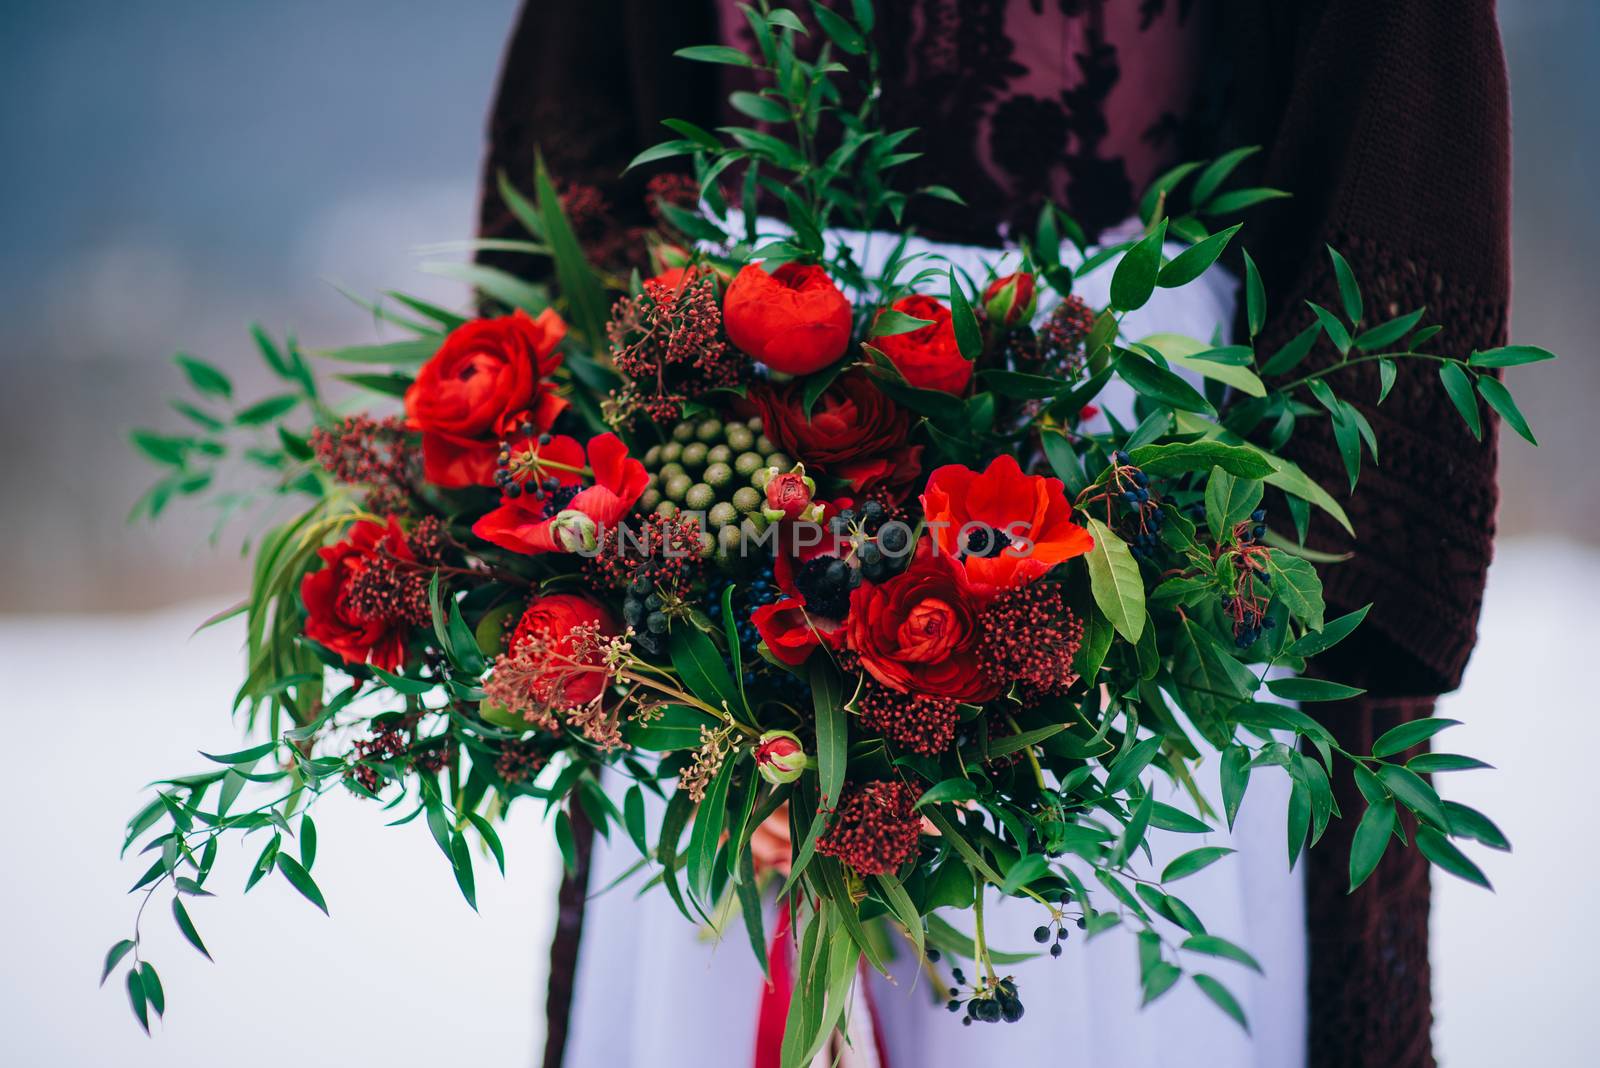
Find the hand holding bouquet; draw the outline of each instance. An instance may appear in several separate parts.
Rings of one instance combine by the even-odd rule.
[[[1124,316],[1209,271],[1240,233],[1226,218],[1276,191],[1224,188],[1247,151],[1177,168],[1155,183],[1132,240],[1093,250],[1063,211],[1047,206],[1033,235],[979,277],[910,250],[898,222],[911,195],[961,200],[942,186],[904,193],[889,183],[912,131],[882,130],[874,110],[870,3],[848,18],[819,7],[823,41],[781,11],[751,10],[757,55],[706,45],[684,58],[751,68],[767,87],[731,102],[755,124],[709,131],[685,122],[634,162],[685,161],[693,183],[657,183],[660,231],[628,238],[632,272],[585,254],[552,177],[539,168],[530,198],[501,183],[530,240],[497,242],[555,287],[480,265],[465,267],[485,314],[469,317],[400,294],[370,310],[406,339],[322,354],[380,408],[350,411],[295,344],[256,338],[284,392],[240,408],[216,368],[179,358],[197,397],[177,405],[196,430],[134,439],[166,472],[140,506],[152,516],[237,456],[268,474],[262,498],[290,510],[258,539],[245,619],[249,670],[237,697],[260,744],[208,758],[209,770],[164,781],[128,827],[127,843],[154,855],[136,890],[170,891],[177,925],[204,952],[186,902],[203,893],[221,842],[241,836],[260,846],[246,888],[276,873],[322,909],[310,808],[328,791],[355,794],[429,828],[471,904],[482,845],[504,865],[496,823],[532,805],[548,812],[571,865],[573,811],[626,835],[688,921],[739,916],[764,964],[767,899],[785,900],[799,950],[783,1060],[804,1065],[839,1024],[861,961],[885,968],[886,927],[918,958],[966,957],[952,1005],[976,1022],[1020,1016],[1027,976],[1002,974],[983,929],[985,891],[1033,902],[1042,931],[1133,929],[1146,1001],[1188,975],[1226,1013],[1245,1019],[1208,960],[1254,964],[1247,950],[1209,933],[1175,885],[1231,851],[1203,844],[1154,869],[1147,840],[1152,829],[1200,836],[1232,822],[1254,775],[1289,776],[1289,863],[1336,818],[1358,819],[1349,883],[1359,886],[1397,839],[1459,877],[1485,882],[1460,842],[1508,847],[1488,817],[1438,797],[1425,775],[1480,766],[1452,753],[1406,754],[1450,722],[1407,722],[1361,753],[1342,750],[1313,709],[1361,691],[1306,672],[1309,660],[1349,636],[1366,610],[1330,618],[1306,535],[1313,511],[1349,528],[1338,499],[1279,454],[1301,422],[1328,419],[1351,485],[1380,445],[1360,412],[1335,392],[1347,368],[1375,363],[1386,394],[1403,363],[1430,363],[1470,428],[1483,432],[1481,401],[1532,438],[1495,369],[1550,357],[1524,345],[1462,355],[1432,352],[1423,309],[1371,322],[1357,278],[1333,249],[1341,306],[1308,308],[1306,329],[1278,351],[1257,351],[1268,296],[1252,260],[1242,255],[1245,336],[1236,344],[1125,335]],[[165,997],[136,931],[112,949],[142,1024]],[[1085,419],[1115,379],[1135,394],[1132,418]],[[1074,294],[1074,281],[1115,260],[1108,302],[1097,308]],[[839,234],[890,231],[888,257],[872,263]],[[1336,812],[1330,781],[1355,775],[1366,811]],[[1180,785],[1192,804],[1157,801],[1156,776]],[[662,817],[647,819],[646,792],[665,799]],[[944,919],[970,911],[973,938]]]

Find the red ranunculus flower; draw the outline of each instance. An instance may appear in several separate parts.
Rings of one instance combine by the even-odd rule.
[[[818,646],[834,647],[841,630],[839,623],[806,614],[804,596],[794,596],[756,608],[752,614],[752,622],[771,653],[782,662],[794,666],[802,665]]]
[[[802,392],[794,386],[753,390],[752,397],[762,414],[765,434],[787,453],[805,463],[808,468],[847,482],[858,493],[883,485],[901,498],[910,482],[919,476],[921,446],[907,444],[912,424],[910,413],[891,402],[866,373],[852,371],[841,375],[815,404],[809,418],[804,415]]]
[[[960,701],[986,701],[997,694],[996,682],[986,677],[978,658],[979,618],[989,599],[971,584],[961,566],[949,555],[929,554],[917,558],[905,572],[881,584],[864,583],[852,592],[846,628],[847,646],[858,654],[862,667],[883,685],[898,691],[934,695]]]
[[[536,458],[528,462],[534,472],[517,496],[503,495],[500,506],[482,517],[472,526],[474,535],[515,553],[532,554],[555,551],[593,552],[602,531],[620,524],[647,487],[648,474],[640,460],[630,457],[624,444],[615,434],[605,433],[589,440],[586,459],[594,481],[584,486],[585,449],[569,436],[554,436],[547,444],[529,444]],[[532,489],[546,478],[554,478],[561,487],[536,497]]]
[[[385,524],[364,520],[353,523],[344,540],[318,550],[325,566],[302,577],[301,598],[307,611],[306,636],[341,656],[347,664],[368,663],[388,671],[397,671],[404,663],[407,639],[420,611],[426,611],[426,584],[402,565],[416,560],[395,517],[390,516]]]
[[[812,506],[814,483],[800,470],[777,473],[769,479],[765,488],[765,496],[768,518],[793,520],[798,518]]]
[[[1065,560],[1086,553],[1094,546],[1091,534],[1071,521],[1072,509],[1057,478],[1023,474],[1014,456],[1000,455],[981,474],[958,464],[941,467],[932,472],[921,498],[926,522],[939,555],[959,559],[974,585],[991,591],[1030,582]]]
[[[812,373],[838,360],[849,346],[852,319],[850,303],[821,267],[788,262],[769,275],[758,263],[744,266],[728,288],[723,305],[724,327],[729,340],[738,348],[775,371],[793,374]]]
[[[923,295],[912,295],[895,302],[892,309],[918,319],[929,320],[929,324],[911,332],[874,338],[872,344],[889,358],[911,386],[959,394],[966,390],[973,372],[973,363],[961,355],[956,339],[951,311],[940,301]]]
[[[573,652],[572,630],[582,624],[597,624],[603,635],[614,635],[621,632],[614,618],[604,607],[581,595],[558,593],[536,597],[523,614],[512,636],[508,651],[514,654],[536,636],[547,644],[547,652],[551,659],[572,657]],[[532,691],[547,705],[566,708],[587,704],[600,695],[606,684],[606,674],[601,671],[578,671],[571,667],[552,664],[548,675],[532,681]],[[600,666],[598,658],[591,660],[591,666]]]
[[[434,356],[424,364],[404,400],[409,426],[422,432],[425,479],[444,489],[493,484],[497,443],[525,416],[540,430],[547,429],[568,403],[554,394],[550,378],[562,359],[554,352],[566,333],[566,323],[549,308],[534,319],[521,310],[507,317],[469,321],[450,333]]]

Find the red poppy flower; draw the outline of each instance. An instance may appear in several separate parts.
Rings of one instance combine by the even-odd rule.
[[[929,320],[929,324],[907,333],[876,337],[871,344],[886,355],[911,386],[959,394],[965,391],[972,377],[973,363],[962,355],[956,340],[951,312],[941,301],[922,295],[912,295],[895,302],[892,309],[918,319]]]
[[[469,321],[450,333],[434,356],[425,363],[404,398],[409,427],[422,432],[424,479],[437,486],[448,488],[493,484],[497,443],[525,418],[540,430],[547,430],[568,402],[555,395],[550,378],[562,360],[555,350],[565,335],[566,323],[550,308],[535,319],[520,310],[507,317]]]
[[[730,343],[775,371],[807,375],[839,360],[849,345],[852,317],[848,300],[821,267],[788,262],[770,274],[758,264],[745,265],[729,286],[723,304],[724,327]]]
[[[404,663],[407,641],[419,613],[426,610],[426,583],[418,580],[420,573],[397,567],[395,562],[410,563],[416,560],[396,519],[390,516],[385,524],[364,520],[353,523],[344,539],[317,552],[325,566],[302,577],[301,598],[307,611],[306,636],[338,654],[348,664],[370,663],[384,670],[397,671]]]
[[[807,614],[805,610],[806,601],[803,596],[796,595],[755,609],[752,614],[752,622],[771,653],[779,660],[792,666],[804,664],[814,649],[823,646],[833,647],[841,631],[839,623]]]
[[[473,526],[474,535],[512,552],[529,555],[554,551],[589,551],[597,544],[600,531],[617,526],[644,492],[649,478],[642,462],[629,456],[626,447],[615,434],[607,433],[591,439],[587,447],[587,462],[594,484],[584,485],[585,449],[570,437],[556,436],[545,444],[530,444],[532,457],[524,462],[533,472],[526,491],[504,495],[499,507],[480,518]],[[536,497],[532,489],[547,478],[554,478],[560,487]]]
[[[859,655],[862,667],[883,685],[897,691],[935,695],[959,701],[982,701],[996,696],[997,688],[979,662],[980,616],[989,598],[969,582],[966,572],[950,555],[930,554],[917,558],[905,572],[880,584],[863,583],[852,592],[846,630],[847,646]]]
[[[935,469],[921,498],[926,522],[939,555],[959,559],[974,585],[991,590],[1010,587],[1034,580],[1061,562],[1089,551],[1094,546],[1091,534],[1071,521],[1072,509],[1057,478],[1023,474],[1014,456],[1000,455],[981,474],[958,464]]]

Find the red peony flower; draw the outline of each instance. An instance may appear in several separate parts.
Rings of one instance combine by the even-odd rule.
[[[985,289],[982,296],[982,302],[991,321],[1008,327],[1027,322],[1032,316],[1036,306],[1037,291],[1035,277],[1029,272],[1017,272],[994,279]]]
[[[412,627],[428,617],[427,584],[421,569],[397,566],[416,562],[397,520],[392,515],[385,524],[364,520],[353,523],[344,540],[318,550],[325,566],[302,577],[301,598],[307,611],[306,636],[341,656],[347,664],[368,663],[387,671],[397,671],[404,663],[407,643]]]
[[[911,332],[874,338],[872,344],[887,356],[911,386],[959,394],[965,391],[972,377],[973,363],[961,355],[955,336],[952,313],[944,304],[934,298],[914,294],[895,302],[892,309],[918,319],[929,320],[929,324]]]
[[[513,463],[526,472],[527,482],[514,480],[508,484],[499,507],[481,517],[473,526],[474,535],[515,553],[530,555],[554,551],[593,553],[603,531],[616,527],[644,492],[649,478],[642,462],[629,456],[626,447],[615,434],[608,433],[592,438],[587,445],[587,463],[594,484],[584,486],[585,449],[569,436],[555,436],[546,444],[531,443],[529,452],[516,456]],[[557,489],[543,488],[554,478]]]
[[[525,417],[541,430],[547,429],[568,403],[554,394],[550,377],[562,361],[555,351],[565,334],[566,324],[549,308],[535,319],[520,310],[507,317],[469,321],[450,333],[434,356],[426,362],[404,397],[409,426],[423,433],[424,479],[437,486],[449,488],[493,484],[497,442]]]
[[[579,664],[598,667],[601,662],[596,652],[576,657],[573,630],[585,625],[597,628],[601,635],[614,635],[622,633],[615,620],[604,607],[585,597],[576,594],[556,593],[536,597],[523,614],[507,648],[512,656],[535,647],[547,662],[547,671],[531,680],[532,692],[548,707],[567,708],[588,704],[600,696],[606,684],[606,674],[602,671],[583,671],[564,661],[572,660]]]
[[[803,410],[803,393],[794,385],[752,390],[752,398],[762,413],[765,434],[784,451],[817,471],[849,483],[853,491],[863,492],[883,485],[897,498],[904,496],[907,485],[919,476],[922,446],[908,444],[912,421],[910,413],[892,403],[867,374],[853,371],[842,374],[816,402],[808,419]]]
[[[997,684],[984,673],[978,654],[980,618],[988,598],[973,587],[962,567],[951,556],[934,553],[917,558],[905,572],[881,584],[863,583],[851,593],[846,632],[847,646],[858,654],[862,667],[884,686],[897,691],[927,694],[960,701],[982,701],[996,696]]]
[[[861,876],[889,874],[916,856],[923,821],[914,806],[921,792],[899,779],[847,784],[838,803],[834,808],[832,825],[817,841],[816,851],[820,855],[834,857]]]
[[[1061,562],[1089,551],[1094,546],[1091,534],[1071,521],[1072,509],[1057,478],[1023,474],[1014,456],[1000,455],[980,474],[958,464],[935,469],[921,498],[924,514],[938,554],[960,560],[973,585],[991,592],[1034,580]]]
[[[834,647],[841,632],[839,622],[807,614],[805,597],[798,595],[756,608],[752,614],[752,622],[771,653],[779,660],[792,666],[804,664],[814,650],[821,646]]]
[[[758,263],[744,266],[731,284],[724,298],[723,317],[727,338],[738,348],[775,371],[792,374],[809,374],[833,363],[844,354],[849,345],[852,320],[850,303],[821,267],[788,262],[769,275]]]

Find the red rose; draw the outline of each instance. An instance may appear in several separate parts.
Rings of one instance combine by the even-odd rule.
[[[974,585],[987,590],[1012,587],[1035,579],[1066,559],[1084,554],[1094,546],[1091,534],[1071,521],[1072,510],[1059,479],[1024,474],[1013,456],[1001,455],[980,474],[958,464],[938,468],[931,474],[921,499],[927,526],[939,555],[959,559]]]
[[[935,695],[959,701],[980,701],[995,697],[997,690],[979,663],[977,649],[980,635],[979,618],[988,600],[968,582],[966,572],[948,555],[931,554],[915,559],[907,571],[881,584],[863,584],[852,591],[846,629],[847,646],[859,655],[862,667],[883,685],[897,691]]]
[[[933,298],[921,295],[911,295],[898,301],[892,306],[894,310],[918,319],[928,320],[929,324],[911,332],[874,338],[872,344],[886,355],[911,386],[959,394],[967,388],[973,372],[973,363],[961,355],[955,336],[952,313],[944,304]]]
[[[406,392],[405,405],[409,426],[422,432],[425,480],[446,489],[493,484],[497,442],[525,416],[540,430],[547,429],[568,403],[554,394],[550,377],[562,360],[554,351],[565,335],[566,325],[554,311],[547,308],[536,320],[520,310],[508,317],[469,321],[448,334],[438,351],[422,367],[414,384]]]
[[[347,664],[370,663],[384,670],[397,671],[404,663],[407,643],[412,627],[427,613],[426,582],[420,579],[421,570],[396,565],[416,562],[396,519],[390,516],[386,525],[366,520],[354,522],[344,540],[318,550],[325,566],[302,577],[301,598],[307,610],[306,636],[341,656]]]
[[[892,403],[864,372],[847,372],[839,377],[815,404],[808,419],[803,412],[803,393],[792,384],[778,389],[767,387],[752,391],[752,397],[763,415],[764,433],[785,452],[818,471],[848,483],[858,493],[882,485],[903,496],[907,485],[919,476],[921,446],[908,444],[912,423],[910,412]]]
[[[850,303],[821,267],[787,263],[770,275],[758,264],[745,265],[728,288],[723,305],[724,326],[728,339],[738,348],[775,371],[804,375],[832,364],[844,354],[849,344],[852,319]]]
[[[752,623],[772,654],[784,663],[793,666],[804,664],[813,650],[821,646],[833,647],[840,629],[839,624],[822,618],[808,615],[805,610],[806,600],[801,596],[794,596],[756,608],[752,614]]]
[[[1029,272],[1015,272],[992,281],[984,291],[982,298],[987,313],[991,321],[1008,327],[1027,322],[1034,313],[1037,295],[1035,277]]]
[[[481,517],[472,528],[477,537],[513,552],[530,555],[554,551],[593,553],[603,530],[617,526],[645,491],[649,476],[641,461],[629,456],[626,447],[615,434],[605,433],[590,440],[587,447],[587,466],[594,484],[584,486],[585,449],[569,436],[555,436],[546,444],[533,443],[512,462],[523,466],[525,480],[509,482],[499,507]],[[551,477],[560,485],[557,490],[534,490]]]
[[[604,690],[607,677],[603,670],[583,670],[584,666],[598,668],[602,666],[598,655],[589,656],[577,663],[558,664],[558,660],[570,660],[574,654],[573,629],[583,625],[597,626],[602,635],[615,635],[621,632],[614,619],[606,609],[585,597],[576,594],[558,593],[536,597],[524,612],[512,636],[508,651],[515,654],[536,637],[545,644],[544,656],[550,663],[548,673],[530,681],[531,690],[547,707],[570,708],[593,702]]]

